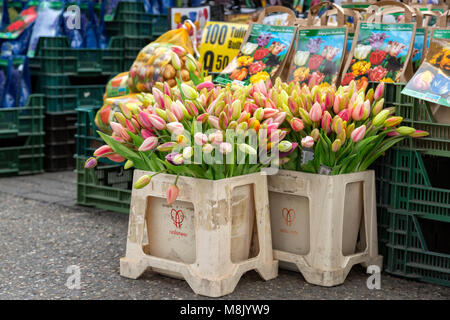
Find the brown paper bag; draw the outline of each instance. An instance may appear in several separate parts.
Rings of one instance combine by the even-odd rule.
[[[355,39],[352,45],[351,51],[347,59],[342,76],[341,84],[346,85],[352,80],[357,81],[358,87],[362,87],[370,81],[376,82],[380,81],[387,82],[407,82],[413,74],[412,70],[411,57],[416,29],[416,24],[413,20],[413,9],[405,4],[394,1],[382,1],[368,8],[368,16],[367,21],[359,22],[355,34]],[[383,15],[383,11],[390,6],[396,6],[404,9],[405,23],[387,24],[381,23]]]

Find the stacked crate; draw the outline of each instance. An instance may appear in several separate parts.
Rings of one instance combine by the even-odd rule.
[[[33,94],[28,99],[26,106],[13,108],[0,108],[0,176],[35,174],[43,172],[44,144],[44,133],[43,129],[44,109],[44,99],[43,95]]]
[[[77,130],[76,134],[77,146],[76,164],[77,182],[77,203],[81,205],[91,206],[101,209],[118,212],[128,213],[131,199],[131,192],[133,173],[133,169],[123,170],[123,164],[117,164],[105,158],[100,158],[95,169],[88,169],[84,168],[84,164],[87,158],[91,156],[95,150],[104,143],[98,134],[94,119],[99,107],[82,107],[77,109]]]
[[[426,137],[407,140],[399,146],[388,152],[386,156],[378,160],[375,166],[377,172],[378,216],[380,251],[384,254],[385,270],[392,274],[434,283],[450,286],[450,183],[448,178],[450,174],[450,124],[436,122],[427,102],[400,94],[405,84],[387,84],[385,94],[386,107],[396,106],[396,114],[404,117],[404,124],[431,133]]]

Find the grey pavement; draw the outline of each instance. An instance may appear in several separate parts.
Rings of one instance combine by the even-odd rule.
[[[193,293],[186,282],[162,276],[149,270],[140,279],[134,280],[124,278],[119,275],[119,258],[125,254],[128,215],[83,207],[75,205],[76,191],[76,178],[74,172],[62,172],[0,179],[0,299],[207,299]],[[450,296],[450,288],[403,279],[381,273],[381,290],[369,290],[366,285],[368,275],[363,268],[355,266],[343,285],[330,288],[325,288],[306,283],[299,273],[281,270],[277,279],[265,282],[253,271],[245,273],[234,292],[222,299],[403,299],[439,299],[448,300]],[[73,265],[80,266],[81,289],[67,289],[66,282],[71,274],[66,273],[67,267]]]

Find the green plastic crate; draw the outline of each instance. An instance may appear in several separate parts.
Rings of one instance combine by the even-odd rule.
[[[153,39],[155,39],[160,36],[166,32],[170,30],[169,22],[168,17],[167,15],[155,15],[151,14],[151,22],[153,27],[152,31],[152,35]]]
[[[122,37],[111,37],[108,49],[77,49],[71,48],[67,37],[41,37],[36,48],[36,56],[30,61],[30,67],[32,74],[50,74],[69,75],[92,74],[114,75],[123,71],[122,60],[124,46]]]
[[[92,85],[48,86],[44,89],[46,110],[48,112],[58,113],[65,112],[73,112],[77,107],[89,105],[100,105],[102,104],[106,83],[101,85]]]
[[[44,104],[44,96],[40,94],[33,94],[29,96],[25,107],[9,108],[0,108],[0,139],[11,138],[19,136],[23,136],[43,132]]]
[[[2,140],[2,147],[0,147],[0,176],[23,175],[41,173],[43,172],[44,144],[43,141],[43,133],[31,135],[25,137],[15,138],[6,140]]]
[[[77,129],[75,137],[76,137],[76,145],[77,143],[76,152],[77,156],[91,157],[96,149],[101,146],[105,144],[99,136],[97,132],[97,128],[95,124],[95,116],[100,107],[82,107],[76,109],[77,113],[77,121],[76,125]],[[100,158],[99,161],[111,161],[107,159]]]
[[[124,213],[129,213],[129,209],[131,198],[131,193],[133,174],[133,170],[124,170],[122,165],[112,165],[99,163],[97,167],[92,169],[83,168],[86,158],[76,158],[77,187],[77,204],[95,207],[101,209]]]
[[[388,232],[389,239],[385,246],[387,252],[384,256],[385,266],[385,271],[394,275],[437,284],[441,285],[450,286],[450,254],[437,252],[430,248],[430,243],[435,242],[432,238],[433,234],[433,230],[428,230],[424,233],[424,228],[417,216],[398,212],[392,209],[388,209],[390,220]]]
[[[151,43],[153,39],[149,36],[137,36],[135,37],[125,37],[124,40],[125,47],[124,48],[124,61],[123,59],[124,70],[129,70],[136,58],[140,51],[147,45]]]
[[[402,83],[397,84],[391,83],[386,83],[384,96],[385,100],[385,107],[396,107],[396,115],[403,116],[403,125],[411,126],[419,130],[428,131],[431,135],[417,139],[410,138],[400,144],[403,147],[420,151],[425,154],[448,157],[450,157],[450,125],[436,122],[429,107],[429,103],[406,95],[400,94],[406,84]],[[375,88],[376,84],[373,83],[369,85]]]

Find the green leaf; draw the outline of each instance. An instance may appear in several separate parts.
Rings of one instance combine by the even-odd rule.
[[[399,137],[395,137],[390,139],[387,139],[380,144],[375,150],[375,151],[368,155],[366,159],[360,164],[360,170],[363,171],[367,169],[372,163],[386,151],[397,143],[404,139],[404,135]]]
[[[140,154],[128,148],[120,143],[110,136],[107,135],[100,131],[97,131],[100,136],[116,153],[129,160],[133,161],[135,168],[143,170],[150,170],[145,161],[141,159]]]
[[[301,171],[312,173],[317,173],[317,171],[312,160],[311,160],[306,163],[302,165],[301,166]]]
[[[127,130],[128,135],[129,134],[133,141],[134,145],[138,148],[140,147],[144,140],[144,138],[142,138],[142,137],[132,133],[131,131]]]

